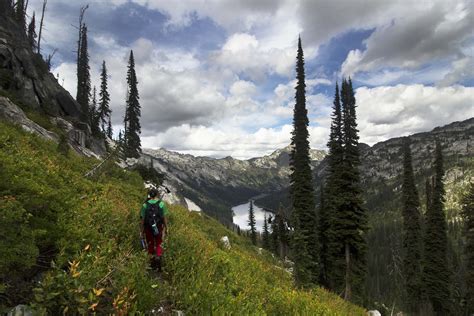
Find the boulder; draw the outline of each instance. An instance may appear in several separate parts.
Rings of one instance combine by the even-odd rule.
[[[229,236],[223,236],[220,240],[220,242],[223,248],[226,249],[231,249],[231,246],[230,241],[228,237]]]

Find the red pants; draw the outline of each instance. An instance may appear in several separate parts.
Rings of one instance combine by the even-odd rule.
[[[152,231],[151,228],[145,227],[145,235],[147,244],[148,252],[149,254],[158,256],[159,257],[162,255],[163,251],[162,246],[161,248],[162,242],[162,235],[163,227],[159,227],[159,234],[156,236],[154,236]]]

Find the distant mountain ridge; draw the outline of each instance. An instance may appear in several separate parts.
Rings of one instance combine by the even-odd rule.
[[[191,199],[203,209],[211,210],[214,216],[227,222],[231,222],[231,216],[230,207],[257,195],[281,190],[289,185],[289,161],[290,145],[266,156],[244,160],[235,159],[231,157],[219,158],[197,157],[187,154],[182,154],[162,149],[143,149],[143,153],[139,163],[152,166],[159,171],[165,174],[166,179],[172,184],[185,196]],[[315,168],[326,155],[324,150],[311,150],[312,163]]]

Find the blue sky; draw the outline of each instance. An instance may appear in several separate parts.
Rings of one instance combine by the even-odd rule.
[[[306,1],[302,0],[263,0],[259,1],[201,0],[178,1],[162,0],[107,0],[83,1],[49,0],[47,10],[42,54],[58,49],[53,61],[53,72],[59,75],[60,82],[75,96],[75,49],[79,8],[89,3],[85,18],[88,29],[93,84],[99,86],[99,69],[103,59],[107,62],[115,133],[121,128],[126,94],[125,76],[128,54],[133,48],[136,59],[142,110],[142,145],[151,148],[162,147],[179,152],[218,157],[249,158],[266,154],[289,144],[294,100],[294,73],[297,37],[301,34],[306,61],[307,99],[310,122],[310,141],[313,148],[325,148],[330,122],[329,116],[335,83],[345,76],[351,76],[355,85],[361,141],[370,144],[393,137],[429,130],[437,126],[474,116],[474,17],[472,1],[414,0],[391,1],[365,0]],[[29,12],[40,12],[42,0],[30,0]]]

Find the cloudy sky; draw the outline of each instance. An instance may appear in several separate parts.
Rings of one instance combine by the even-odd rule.
[[[437,126],[474,116],[474,0],[403,0],[395,1],[373,0],[95,0],[86,1],[49,0],[45,20],[45,29],[42,46],[44,55],[58,49],[53,61],[53,74],[59,74],[60,81],[74,97],[76,93],[75,60],[79,7],[89,3],[84,19],[89,29],[89,47],[93,84],[99,86],[100,65],[104,59],[109,69],[109,81],[115,133],[122,127],[126,90],[126,67],[130,49],[135,54],[142,112],[142,146],[152,148],[162,147],[171,150],[203,156],[247,158],[264,155],[289,144],[294,101],[296,40],[301,33],[306,63],[307,104],[309,111],[311,144],[313,148],[325,148],[335,83],[344,76],[351,76],[355,85],[361,141],[370,144],[393,137],[429,130]],[[40,12],[42,0],[30,0],[29,11]]]

